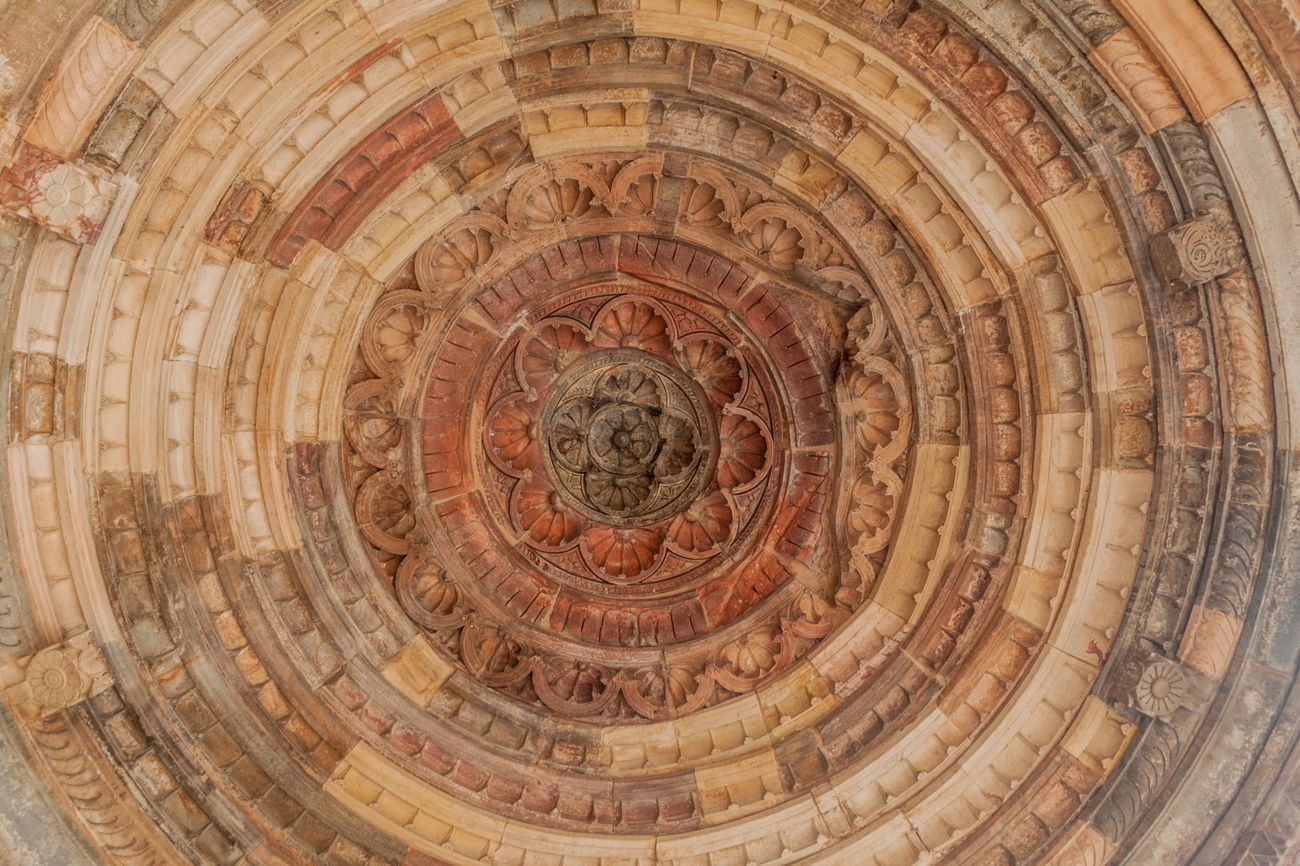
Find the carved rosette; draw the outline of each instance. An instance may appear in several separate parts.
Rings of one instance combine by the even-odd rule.
[[[1177,664],[1162,660],[1157,660],[1148,665],[1142,672],[1134,691],[1137,706],[1145,714],[1156,717],[1163,718],[1171,716],[1182,704],[1187,695],[1188,686],[1187,677]]]
[[[109,687],[113,681],[99,648],[94,642],[89,632],[84,632],[66,641],[43,648],[24,661],[24,679],[10,688],[21,714],[31,719],[44,718],[69,708]]]

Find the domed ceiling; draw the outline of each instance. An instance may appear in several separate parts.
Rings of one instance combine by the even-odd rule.
[[[0,0],[0,265],[6,453],[0,472],[0,863],[473,866],[772,866],[784,864],[1019,866],[1260,866],[1300,862],[1300,196],[1300,6],[1278,0]]]

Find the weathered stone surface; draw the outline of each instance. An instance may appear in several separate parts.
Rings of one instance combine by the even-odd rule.
[[[7,425],[0,503],[0,862],[559,866],[924,863],[1215,866],[1291,862],[1297,855],[1297,445],[1300,369],[1295,16],[1274,0],[792,0],[452,0],[122,0],[0,3],[0,413]]]

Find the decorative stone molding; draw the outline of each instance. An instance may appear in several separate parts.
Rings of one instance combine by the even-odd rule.
[[[24,134],[27,141],[64,159],[74,158],[103,111],[116,94],[130,70],[136,47],[111,24],[95,15],[87,23],[51,78],[33,118]]]
[[[1197,603],[1194,607],[1178,651],[1178,658],[1192,668],[1216,680],[1221,679],[1226,672],[1231,661],[1242,626],[1241,619],[1229,614]]]
[[[1186,117],[1187,113],[1172,83],[1134,31],[1126,27],[1107,37],[1094,51],[1094,62],[1128,104],[1144,130],[1150,134]]]

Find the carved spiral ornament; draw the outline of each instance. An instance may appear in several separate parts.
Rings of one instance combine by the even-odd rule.
[[[1300,242],[1300,22],[1289,0],[0,0],[0,404],[0,864],[79,866],[1280,866],[1300,861]]]

